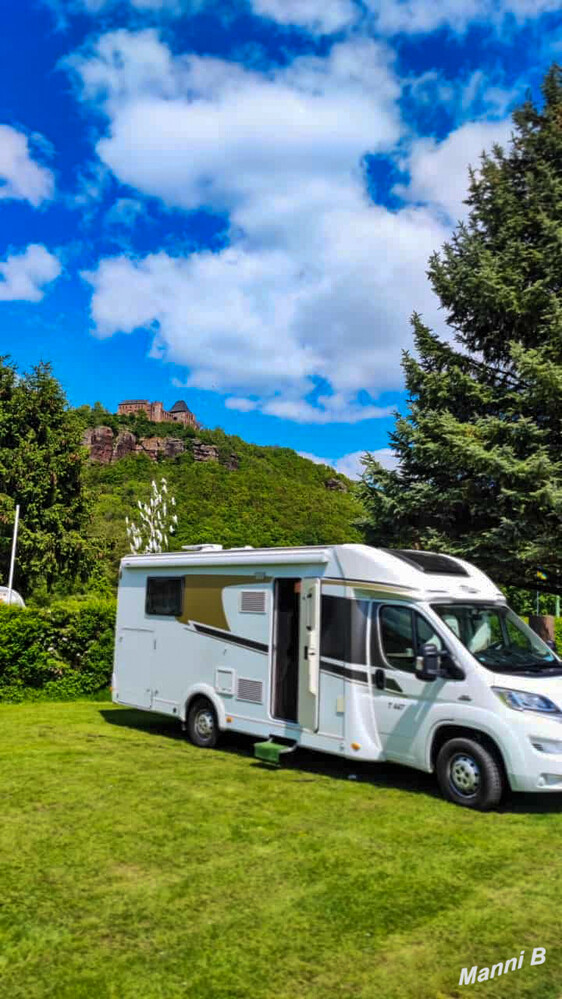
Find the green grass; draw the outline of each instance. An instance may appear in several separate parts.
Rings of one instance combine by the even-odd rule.
[[[210,753],[185,743],[173,722],[103,703],[0,705],[0,995],[12,998],[113,999],[323,999],[431,999],[469,995],[553,999],[562,993],[560,910],[562,879],[562,818],[559,799],[516,798],[498,813],[478,814],[449,805],[436,796],[432,778],[393,766],[361,767],[326,756],[297,753],[278,771],[267,770],[252,759],[250,741],[229,737],[223,748]],[[517,954],[526,948],[525,968],[488,983],[458,988],[460,968],[493,964]],[[527,965],[533,946],[547,947],[547,962],[538,968]]]

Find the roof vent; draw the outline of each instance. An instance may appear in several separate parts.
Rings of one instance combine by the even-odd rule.
[[[190,545],[182,546],[182,550],[190,552],[222,551],[224,547],[220,544],[201,544],[197,545]]]

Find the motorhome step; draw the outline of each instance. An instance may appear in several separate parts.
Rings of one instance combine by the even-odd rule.
[[[264,762],[274,766],[279,766],[280,762],[280,757],[285,754],[292,752],[296,747],[296,743],[290,744],[284,744],[270,740],[254,744],[254,756]]]

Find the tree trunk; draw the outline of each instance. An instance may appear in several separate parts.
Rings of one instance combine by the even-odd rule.
[[[554,629],[555,619],[553,615],[531,615],[529,618],[529,625],[536,634],[546,642],[554,642]]]

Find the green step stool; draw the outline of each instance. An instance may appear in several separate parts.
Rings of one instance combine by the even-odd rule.
[[[256,758],[273,767],[280,767],[280,757],[285,754],[292,752],[296,749],[296,743],[289,745],[278,743],[271,740],[266,741],[254,744],[254,754]]]

